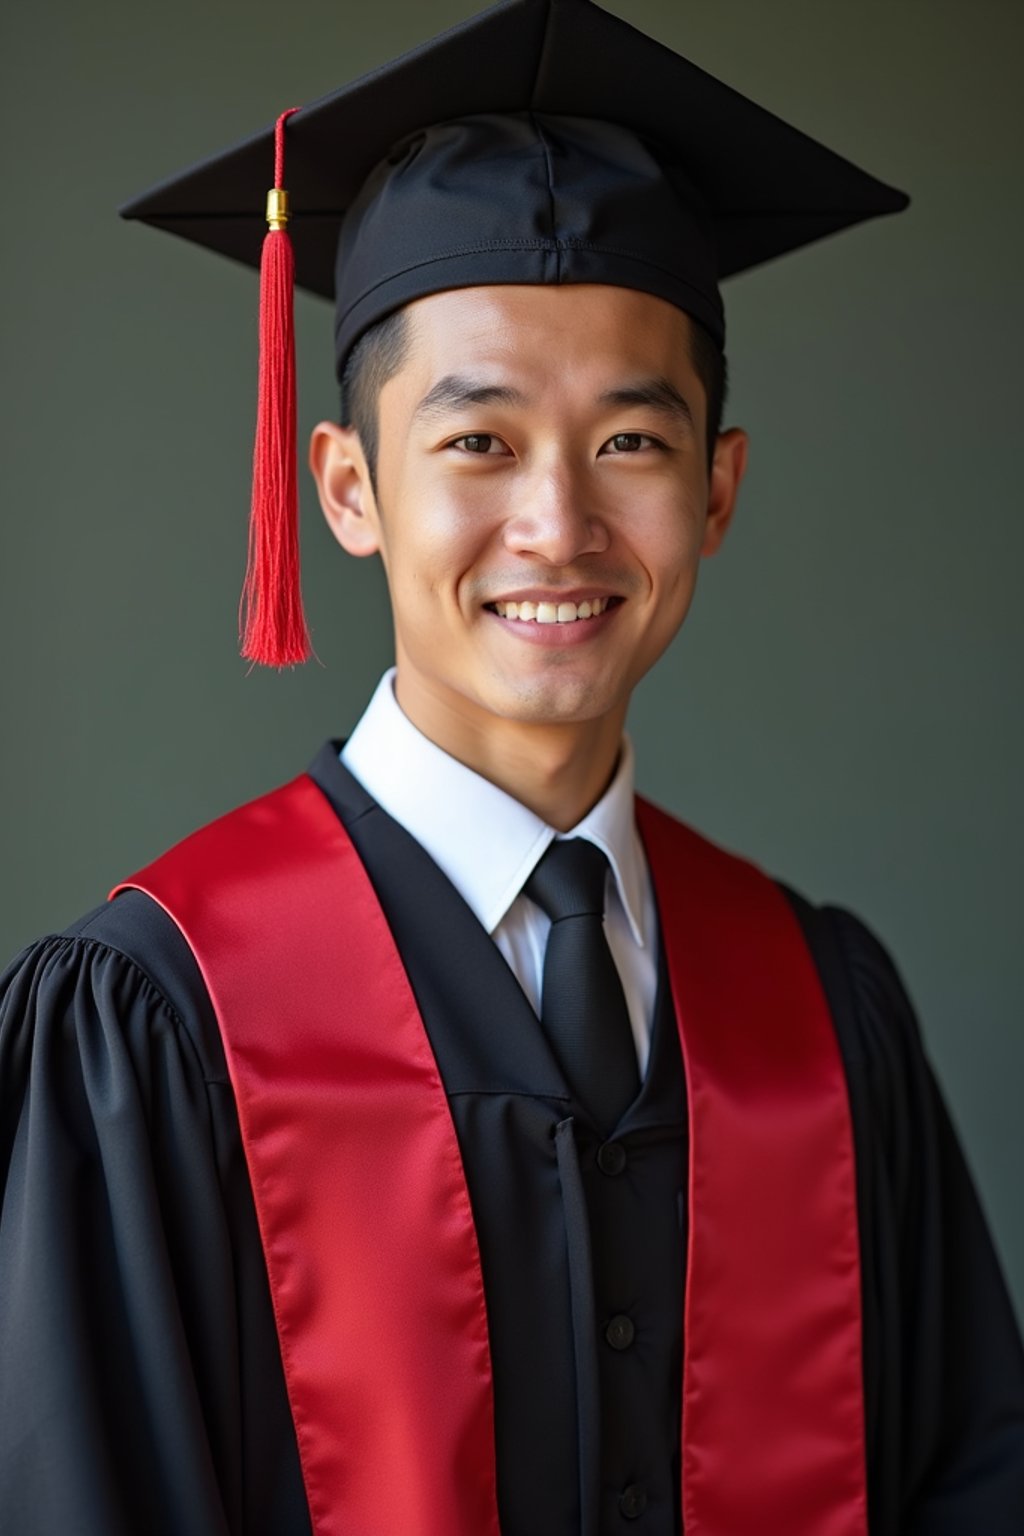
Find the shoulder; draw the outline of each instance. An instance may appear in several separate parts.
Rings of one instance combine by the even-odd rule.
[[[42,936],[21,950],[0,977],[0,1024],[7,1057],[20,1041],[16,1054],[56,1057],[69,1051],[108,1061],[125,1053],[137,1060],[160,1048],[189,1057],[191,1068],[210,1081],[222,1081],[226,1075],[215,1015],[195,959],[175,923],[150,897],[131,888],[81,916],[61,932]]]
[[[891,949],[866,919],[841,905],[814,903],[782,881],[777,881],[800,925],[826,995],[851,1090],[858,1111],[869,1114],[874,1135],[881,1135],[884,1145],[895,1144],[900,1126],[911,1115],[927,1112],[933,1076],[916,1010]]]
[[[338,810],[314,771],[336,758],[335,743],[328,742],[306,772],[232,808],[188,833],[116,888],[113,898],[84,914],[60,933],[43,936],[26,947],[0,975],[0,1027],[4,1032],[3,1055],[10,1055],[12,1037],[21,1042],[15,1055],[22,1060],[28,1040],[76,1041],[83,1050],[106,1040],[111,1049],[118,1038],[132,1050],[147,1050],[156,1038],[175,1037],[208,1082],[227,1083],[227,1069],[215,1012],[198,964],[181,928],[181,899],[165,904],[159,897],[169,878],[177,897],[213,910],[230,896],[232,873],[253,874],[274,866],[274,850],[291,852],[297,826],[316,844],[326,827],[338,824]]]
[[[785,882],[775,880],[795,914],[829,996],[845,1019],[852,1009],[859,1029],[861,1049],[882,1046],[887,1038],[907,1036],[907,1043],[921,1047],[921,1034],[914,1007],[896,961],[885,941],[864,917],[838,904],[813,902]]]

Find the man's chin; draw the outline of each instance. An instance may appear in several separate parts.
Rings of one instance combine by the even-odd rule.
[[[479,701],[482,708],[490,714],[510,722],[543,726],[582,724],[601,718],[613,711],[617,702],[612,691],[589,682],[561,678],[518,683],[490,690]]]

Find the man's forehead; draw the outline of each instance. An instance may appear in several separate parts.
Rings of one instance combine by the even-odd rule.
[[[456,325],[467,336],[478,330],[486,336],[489,327],[505,325],[511,328],[553,323],[570,329],[579,323],[649,320],[650,324],[674,323],[682,327],[689,324],[689,316],[676,305],[645,290],[624,284],[576,281],[560,283],[498,283],[456,286],[419,298],[405,305],[406,312],[420,333],[446,332]]]
[[[407,353],[410,381],[421,393],[446,374],[485,377],[525,392],[536,388],[537,376],[577,375],[584,387],[604,387],[628,373],[672,372],[677,358],[686,370],[692,321],[681,309],[643,291],[600,284],[567,285],[494,285],[445,291],[414,302],[406,308],[409,325]]]

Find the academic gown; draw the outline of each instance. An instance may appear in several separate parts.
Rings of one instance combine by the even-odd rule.
[[[310,1528],[250,1188],[218,1027],[195,961],[174,924],[150,898],[132,889],[21,953],[0,981],[0,1362],[0,1530],[84,1535],[297,1536]],[[812,951],[828,997],[847,1077],[857,1160],[869,1502],[872,1536],[1018,1536],[1024,1528],[1024,1354],[1005,1283],[969,1172],[898,973],[883,946],[851,912],[810,903],[783,885]],[[453,1110],[480,1240],[495,1373],[499,1503],[504,1536],[571,1536],[555,1462],[576,1463],[564,1426],[573,1416],[563,1245],[552,1242],[504,1150],[519,1135],[529,1141],[530,1117],[571,1101],[531,1016],[514,1043],[486,1026],[496,988],[521,994],[499,952],[432,859],[349,775],[329,740],[309,768],[345,825],[376,888],[410,977]],[[675,1106],[643,1103],[633,1108],[686,1137]],[[550,1507],[535,1495],[551,1477]]]

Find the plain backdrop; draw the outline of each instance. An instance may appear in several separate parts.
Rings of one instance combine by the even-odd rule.
[[[752,463],[726,549],[704,566],[695,604],[677,644],[638,692],[630,719],[643,791],[816,899],[843,902],[864,917],[895,954],[960,1133],[1019,1308],[1024,1300],[1020,874],[1024,852],[1019,805],[1024,753],[1018,681],[1024,642],[1019,429],[1024,253],[1020,163],[1024,8],[1013,0],[685,0],[637,0],[609,7],[913,197],[911,210],[823,242],[726,285],[733,392],[727,418],[751,431]],[[124,199],[472,13],[468,0],[290,0],[19,3],[0,20],[4,232],[0,255],[2,322],[2,790],[0,946],[5,956],[103,900],[109,887],[201,822],[301,771],[326,736],[347,734],[391,653],[386,593],[376,564],[348,561],[328,534],[303,471],[303,557],[307,606],[320,662],[282,673],[250,673],[237,654],[236,615],[244,562],[255,385],[256,279],[246,270],[114,215]],[[300,436],[336,409],[329,306],[299,297]]]

